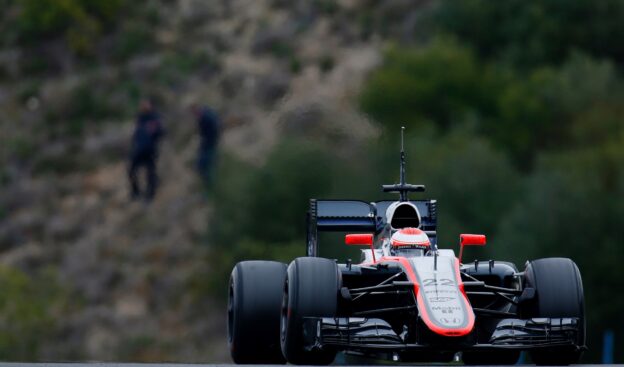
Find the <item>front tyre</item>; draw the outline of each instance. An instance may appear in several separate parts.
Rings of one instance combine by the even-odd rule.
[[[582,350],[578,348],[585,346],[585,320],[584,297],[582,281],[579,269],[572,260],[565,258],[546,258],[530,261],[525,270],[525,286],[535,288],[536,297],[520,309],[524,318],[562,318],[567,317],[578,318],[580,327],[576,342],[577,348],[553,347],[530,351],[530,357],[536,365],[566,365],[578,363],[582,355]]]
[[[303,322],[305,317],[335,317],[337,313],[338,296],[341,283],[341,274],[335,262],[329,259],[313,257],[301,257],[296,259],[289,265],[283,295],[281,325],[281,344],[282,352],[288,362],[293,364],[326,365],[331,363],[334,359],[336,354],[334,350],[319,349],[305,350],[303,334]]]
[[[284,364],[285,360],[281,353],[280,342],[280,313],[282,298],[282,289],[286,276],[286,264],[272,261],[245,261],[237,263],[232,272],[230,280],[228,303],[228,343],[232,360],[238,364]]]

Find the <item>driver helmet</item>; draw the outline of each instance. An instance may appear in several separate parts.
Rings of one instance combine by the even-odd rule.
[[[428,250],[431,246],[430,241],[427,235],[421,229],[409,227],[401,229],[394,233],[391,237],[391,244],[392,248],[396,250],[401,249],[407,249],[407,248]]]

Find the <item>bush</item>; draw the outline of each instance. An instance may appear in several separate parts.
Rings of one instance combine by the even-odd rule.
[[[621,163],[624,159],[624,135],[620,135],[614,142],[563,154],[551,154],[543,156],[535,172],[526,182],[524,199],[518,201],[513,210],[503,217],[501,227],[492,248],[498,256],[510,258],[520,264],[528,259],[554,256],[571,258],[578,264],[584,280],[589,340],[594,340],[593,346],[601,337],[601,331],[608,329],[620,331],[624,329],[624,323],[619,317],[620,311],[624,306],[624,297],[613,297],[613,290],[620,286],[620,271],[624,256],[622,241],[621,219],[624,214],[624,205],[620,199],[624,194],[624,169]],[[589,358],[599,360],[599,348],[590,348]],[[624,357],[624,353],[618,349],[616,356],[617,361]]]
[[[502,90],[498,92],[497,104],[498,108],[497,114],[484,122],[482,130],[499,147],[509,152],[519,166],[529,168],[537,153],[543,150],[559,150],[599,143],[610,139],[622,130],[621,124],[614,123],[624,117],[618,101],[623,92],[620,79],[611,63],[604,61],[598,61],[580,54],[576,54],[560,68],[545,67],[536,69],[527,75],[517,75],[508,81]]]
[[[423,49],[392,49],[387,53],[383,66],[372,74],[360,97],[361,108],[382,124],[389,131],[398,131],[401,125],[421,128],[432,124],[443,133],[467,121],[476,124],[477,131],[492,142],[495,147],[507,153],[518,167],[527,170],[532,167],[536,154],[542,150],[558,150],[599,143],[622,131],[622,124],[618,123],[624,116],[624,112],[619,101],[624,94],[620,76],[611,62],[592,58],[576,52],[561,67],[543,66],[525,73],[497,64],[481,64],[468,49],[450,41],[436,41]]]
[[[7,143],[6,147],[8,152],[10,156],[16,159],[21,161],[25,161],[33,157],[37,149],[35,142],[23,136],[18,135],[5,142]]]
[[[241,234],[255,241],[278,244],[285,243],[301,238],[305,228],[305,214],[308,204],[308,199],[328,193],[331,187],[332,171],[332,163],[328,153],[308,143],[299,142],[287,142],[279,146],[271,153],[265,166],[256,169],[238,164],[238,169],[226,168],[227,172],[222,172],[219,178],[220,184],[217,188],[215,208],[219,215],[214,219],[219,222],[214,225],[217,243],[223,246],[231,246],[232,238],[241,239]]]
[[[456,35],[459,39],[474,47],[482,57],[503,60],[525,69],[545,64],[559,64],[565,62],[572,52],[579,50],[600,58],[610,58],[620,64],[624,61],[624,46],[620,41],[624,35],[624,3],[617,0],[594,1],[588,0],[561,1],[557,0],[542,0],[528,4],[520,0],[503,1],[473,0],[462,1],[444,0],[439,6],[433,23],[438,24],[442,31]]]
[[[55,320],[62,304],[63,294],[61,290],[55,282],[56,278],[53,273],[40,275],[32,278],[17,269],[2,267],[0,271],[0,317],[0,359],[5,360],[15,360],[30,361],[39,359],[37,355],[39,348],[44,341],[54,336]]]
[[[110,81],[100,77],[86,78],[82,82],[56,97],[53,104],[49,106],[45,112],[46,123],[45,129],[53,135],[60,135],[72,138],[80,137],[89,125],[108,119],[118,119],[128,114],[133,110],[131,90],[128,83],[110,84]]]
[[[335,66],[335,62],[333,58],[332,57],[328,55],[324,55],[319,61],[319,69],[324,73],[330,72],[334,67]]]
[[[115,21],[124,4],[123,0],[19,0],[19,15],[16,20],[16,27],[19,33],[19,40],[30,43],[39,42],[43,39],[52,39],[60,37],[64,38],[72,50],[79,54],[87,54],[92,51],[94,40],[99,37],[106,26]]]
[[[408,49],[391,48],[386,54],[382,67],[372,74],[360,97],[360,103],[363,110],[385,126],[394,129],[404,125],[415,127],[433,123],[445,128],[449,127],[454,123],[462,122],[466,116],[478,111],[488,111],[493,104],[489,77],[485,70],[478,65],[470,49],[460,46],[456,42],[447,40],[438,40],[423,49],[414,48]]]
[[[152,29],[148,25],[141,22],[134,21],[124,25],[118,40],[114,45],[113,54],[117,61],[126,61],[132,56],[150,49],[154,46],[155,42]]]

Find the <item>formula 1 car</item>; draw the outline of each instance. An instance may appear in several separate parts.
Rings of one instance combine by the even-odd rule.
[[[462,258],[464,246],[485,245],[485,235],[461,234],[459,258],[452,249],[438,249],[436,230],[436,200],[409,200],[408,193],[424,191],[425,186],[406,184],[405,179],[405,154],[401,148],[400,184],[383,185],[383,191],[400,193],[400,200],[370,202],[343,200],[311,200],[308,213],[307,256],[295,259],[288,265],[271,261],[242,261],[233,268],[229,288],[228,317],[228,338],[231,355],[236,364],[282,363],[322,365],[331,363],[338,352],[402,362],[450,362],[460,356],[465,364],[516,364],[522,351],[528,351],[533,362],[539,365],[564,365],[577,363],[585,349],[585,324],[583,287],[579,270],[572,260],[565,258],[547,258],[529,261],[521,272],[512,263],[492,260],[463,263]],[[361,262],[338,264],[334,260],[318,257],[318,231],[355,232],[345,235],[346,245],[365,246]]]

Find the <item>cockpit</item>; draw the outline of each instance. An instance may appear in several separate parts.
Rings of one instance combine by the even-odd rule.
[[[407,247],[403,248],[391,248],[390,252],[392,256],[411,257],[420,257],[425,256],[425,255],[428,250],[426,250],[422,248],[410,248]]]

